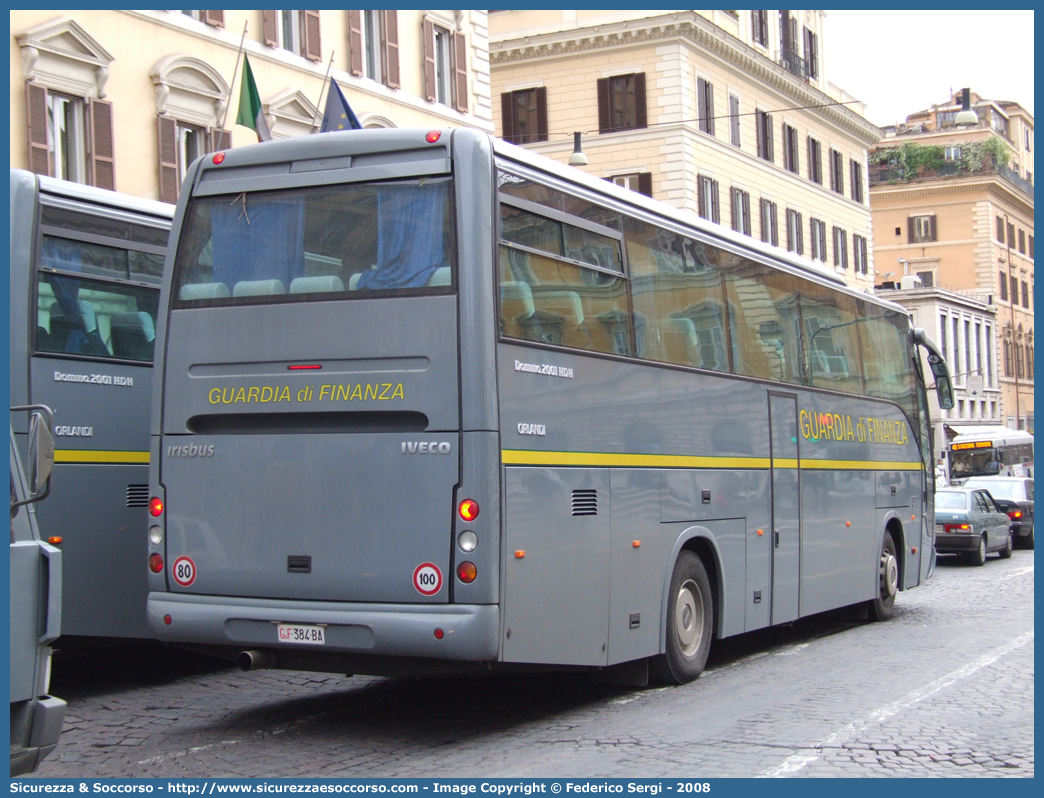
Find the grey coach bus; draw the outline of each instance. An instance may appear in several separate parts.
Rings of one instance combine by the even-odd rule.
[[[13,170],[10,179],[10,404],[45,404],[54,409],[56,449],[53,492],[37,511],[42,534],[62,549],[65,555],[63,645],[101,638],[152,638],[144,613],[147,585],[140,563],[146,554],[140,531],[146,527],[148,492],[148,420],[155,327],[163,260],[174,206]],[[26,434],[25,419],[13,418],[15,436],[24,450]]]
[[[901,308],[852,291],[814,266],[473,130],[382,130],[318,135],[208,155],[191,169],[178,207],[164,276],[150,462],[149,621],[159,638],[236,659],[242,668],[275,667],[375,674],[522,664],[608,669],[612,678],[684,682],[699,675],[712,640],[863,602],[881,619],[891,614],[896,592],[923,582],[934,563],[930,428],[918,344],[928,346]],[[949,382],[939,354],[928,348],[945,407]]]

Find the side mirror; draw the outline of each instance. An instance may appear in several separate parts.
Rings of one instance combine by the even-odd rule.
[[[912,330],[912,341],[926,350],[929,366],[935,379],[935,388],[940,408],[946,410],[952,409],[954,405],[952,382],[946,363],[941,353],[934,343],[928,337],[924,330],[920,328],[916,328]]]
[[[44,405],[12,406],[11,412],[26,410],[32,411],[30,416],[27,457],[29,497],[21,501],[14,501],[10,504],[12,513],[19,506],[36,502],[46,498],[50,489],[50,481],[55,459],[55,452],[53,434],[53,414],[50,408]]]

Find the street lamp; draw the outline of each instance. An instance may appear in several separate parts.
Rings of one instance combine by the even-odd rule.
[[[962,109],[957,115],[955,119],[955,125],[959,126],[964,125],[977,125],[979,120],[977,114],[970,108],[970,89],[965,87],[962,91]]]
[[[574,150],[570,155],[568,159],[568,164],[575,166],[584,166],[588,164],[588,158],[581,148],[581,138],[582,134],[579,132],[574,132]]]

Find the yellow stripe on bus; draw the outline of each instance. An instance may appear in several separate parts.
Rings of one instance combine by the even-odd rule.
[[[648,467],[675,468],[767,469],[774,463],[770,458],[748,457],[727,457],[571,452],[562,452],[527,450],[502,450],[502,462],[507,465]],[[806,459],[799,461],[793,458],[778,458],[774,461],[775,467],[826,470],[921,470],[924,464],[917,462],[852,461],[844,460],[814,460]]]
[[[107,463],[130,464],[143,464],[148,465],[150,461],[150,453],[137,451],[85,450],[55,450],[55,463]]]

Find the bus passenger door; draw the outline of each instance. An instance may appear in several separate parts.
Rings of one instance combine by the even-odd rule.
[[[771,453],[772,529],[772,589],[771,624],[777,624],[797,619],[799,611],[800,542],[800,503],[798,457],[797,401],[795,395],[769,392]]]

